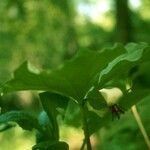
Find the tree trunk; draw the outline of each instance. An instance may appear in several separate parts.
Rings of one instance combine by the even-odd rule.
[[[130,16],[130,10],[128,6],[128,0],[115,0],[116,12],[116,33],[115,31],[116,35],[116,40],[119,42],[127,43],[128,42],[133,41],[133,31],[132,24]]]

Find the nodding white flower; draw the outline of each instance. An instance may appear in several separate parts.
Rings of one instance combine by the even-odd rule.
[[[104,88],[100,90],[99,91],[104,98],[106,102],[108,105],[108,106],[112,106],[112,105],[116,104],[123,95],[123,93],[118,87],[115,87],[111,88]]]

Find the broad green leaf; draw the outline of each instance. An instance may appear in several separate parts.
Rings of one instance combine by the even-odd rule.
[[[32,130],[34,128],[40,130],[41,130],[41,128],[39,124],[37,119],[32,115],[29,113],[21,111],[11,111],[0,115],[0,124],[12,122],[17,122],[15,123],[19,124],[19,126],[26,130]]]
[[[66,111],[64,121],[64,123],[70,126],[76,127],[76,128],[80,127],[82,123],[81,124],[82,120],[80,112],[80,108],[77,103],[76,103],[73,101],[69,101]]]
[[[58,94],[48,92],[44,92],[39,94],[42,105],[45,111],[46,111],[49,118],[50,124],[49,122],[49,126],[51,123],[52,127],[50,125],[51,131],[53,134],[53,138],[56,138],[54,139],[59,140],[59,132],[57,120],[58,108],[65,109],[66,109],[66,108],[68,104],[69,98],[62,96]]]
[[[58,142],[47,141],[39,143],[32,147],[32,150],[69,150],[69,147],[67,143],[60,141]]]
[[[87,114],[88,118],[88,126],[90,135],[91,135],[101,128],[105,126],[112,121],[111,116],[107,111],[105,114],[105,116],[101,117],[99,115],[92,111],[90,111],[87,113],[88,115]]]
[[[101,79],[102,83],[106,83],[109,81],[118,79],[117,80],[118,83],[116,85],[116,82],[111,82],[113,83],[109,86],[119,87],[122,91],[124,94],[122,98],[120,100],[122,107],[126,107],[128,109],[134,104],[141,100],[145,97],[149,95],[150,89],[149,83],[150,79],[150,72],[148,71],[147,71],[150,64],[150,47],[149,47],[145,44],[139,44],[131,43],[126,46],[126,48],[128,52],[127,54],[123,55],[122,59],[118,60],[118,58],[117,58],[111,62],[105,70],[107,73]],[[137,66],[140,68],[138,71],[135,71],[136,76],[132,82],[133,82],[131,86],[132,91],[131,92],[127,92],[125,88],[127,83],[125,81],[128,79],[132,80],[132,77],[130,77],[130,72],[133,67],[134,67]],[[138,87],[134,80],[141,76],[142,74],[142,83],[140,83],[141,85],[144,84],[143,80],[144,81],[145,79],[145,86],[143,85],[142,88],[139,89],[139,85]],[[123,81],[120,85],[118,84],[120,80],[124,80],[124,84]],[[116,62],[118,62],[116,66],[112,67]],[[146,74],[146,79],[145,77]],[[128,107],[125,106],[127,105]],[[147,86],[146,84],[147,82]]]
[[[134,71],[130,76],[131,81],[132,79],[132,85],[133,83],[134,87],[142,89],[145,88],[150,88],[150,68],[149,70],[150,66],[150,61],[144,63],[142,63],[134,68],[133,67]]]
[[[106,101],[105,103],[104,99],[100,93],[95,87],[94,89],[93,89],[89,92],[88,93],[86,100],[88,101],[93,108],[98,109],[102,109],[107,106]]]
[[[140,101],[144,99],[145,99],[150,96],[150,89],[140,89],[140,90],[138,89],[134,90],[133,88],[132,92],[127,93],[121,98],[119,102],[120,106],[124,108],[126,110],[130,109],[131,107],[132,106],[139,102]]]
[[[49,91],[63,95],[69,97],[71,97],[76,100],[80,102],[85,96],[87,92],[93,85],[93,83],[98,75],[108,64],[110,62],[118,56],[126,52],[122,45],[119,44],[117,45],[111,49],[107,49],[102,52],[90,51],[80,51],[72,60],[65,63],[64,65],[57,69],[52,71],[49,73],[44,73],[36,74],[29,71],[28,66],[26,62],[19,67],[14,73],[14,78],[6,83],[3,87],[2,90],[4,93],[9,92],[24,90],[36,90]]]
[[[133,81],[132,92],[128,93],[125,89],[125,80],[130,76],[131,69],[144,63],[149,62],[150,58],[150,48],[146,44],[142,43],[141,44],[129,43],[125,48],[121,45],[117,45],[112,49],[108,49],[103,52],[85,51],[78,53],[76,57],[70,61],[66,63],[61,67],[48,73],[44,73],[36,74],[31,72],[28,68],[27,63],[25,63],[16,70],[14,74],[14,78],[6,83],[2,88],[3,92],[9,92],[21,90],[40,90],[53,92],[64,96],[73,98],[79,102],[85,98],[91,98],[87,100],[93,105],[91,106],[97,109],[103,107],[107,107],[103,102],[102,97],[98,94],[98,90],[103,87],[107,85],[114,87],[117,85],[122,89],[124,85],[123,91],[124,95],[120,101],[120,105],[126,109],[128,109],[134,104],[149,95],[149,85],[146,90],[144,85],[143,90],[141,90],[136,86],[135,86]],[[100,114],[99,122],[103,122],[96,128],[100,128],[104,124],[110,123],[111,117],[110,113],[107,109],[105,114],[104,112],[103,118]],[[95,117],[89,117],[91,121],[90,133],[92,133],[97,129],[92,127],[92,125],[97,119],[98,113],[97,114],[94,112]],[[56,121],[54,118],[54,125],[56,132],[57,130]],[[56,113],[52,107],[51,109],[55,117]],[[92,93],[91,92],[92,87],[94,87],[93,90],[97,90]],[[100,106],[96,105],[99,99],[100,103]],[[146,81],[150,80],[148,75]],[[48,106],[46,102],[44,105]],[[98,83],[97,85],[94,83]]]
[[[101,88],[108,82],[115,79],[118,80],[123,79],[121,80],[126,80],[128,78],[129,72],[132,68],[136,66],[141,64],[142,63],[150,61],[150,48],[147,44],[143,43],[139,44],[131,43],[125,47],[127,51],[127,53],[115,58],[111,63],[110,61],[109,65],[100,73],[99,80],[99,87],[101,87]]]
[[[41,141],[46,141],[50,139],[55,139],[55,134],[53,129],[52,124],[46,112],[45,111],[41,111],[43,112],[40,112],[38,119],[40,125],[42,129],[42,133],[41,131],[36,131],[36,143],[43,142]]]

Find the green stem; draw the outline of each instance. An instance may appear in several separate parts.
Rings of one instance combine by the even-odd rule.
[[[85,106],[81,106],[81,110],[83,121],[83,128],[84,132],[85,140],[87,146],[87,150],[92,150],[92,148],[90,140],[90,136],[88,128],[88,124],[87,120],[86,111],[84,107]]]
[[[150,150],[150,141],[147,133],[145,129],[140,116],[137,110],[136,105],[134,105],[134,107],[133,105],[131,109],[133,114],[133,115],[138,125],[143,136],[149,150]]]

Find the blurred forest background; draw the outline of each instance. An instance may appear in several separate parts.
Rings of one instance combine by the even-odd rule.
[[[8,80],[12,75],[13,70],[26,60],[27,60],[34,66],[41,70],[49,70],[55,68],[66,60],[71,58],[79,50],[84,50],[88,49],[93,50],[100,50],[104,47],[111,47],[116,42],[120,42],[125,43],[134,41],[135,42],[145,42],[150,43],[150,0],[71,0],[1,0],[0,3],[0,84],[1,84]],[[147,148],[143,138],[133,117],[129,111],[118,121],[114,122],[101,130],[91,138],[96,145],[95,150],[146,150]],[[4,132],[0,132],[0,150],[30,150],[35,141],[34,132],[23,131],[21,128],[17,127]],[[38,114],[41,108],[36,93],[24,92],[20,92],[20,93],[8,95],[3,99],[0,100],[1,113],[8,111],[24,109]],[[81,129],[78,129],[77,111],[75,110],[66,122],[66,124],[61,127],[62,129],[61,134],[62,138],[69,142],[71,150],[78,150],[82,141],[82,136]],[[137,106],[142,117],[143,122],[147,131],[150,136],[150,119],[149,110],[150,100],[143,101]],[[76,127],[72,126],[75,122]]]

